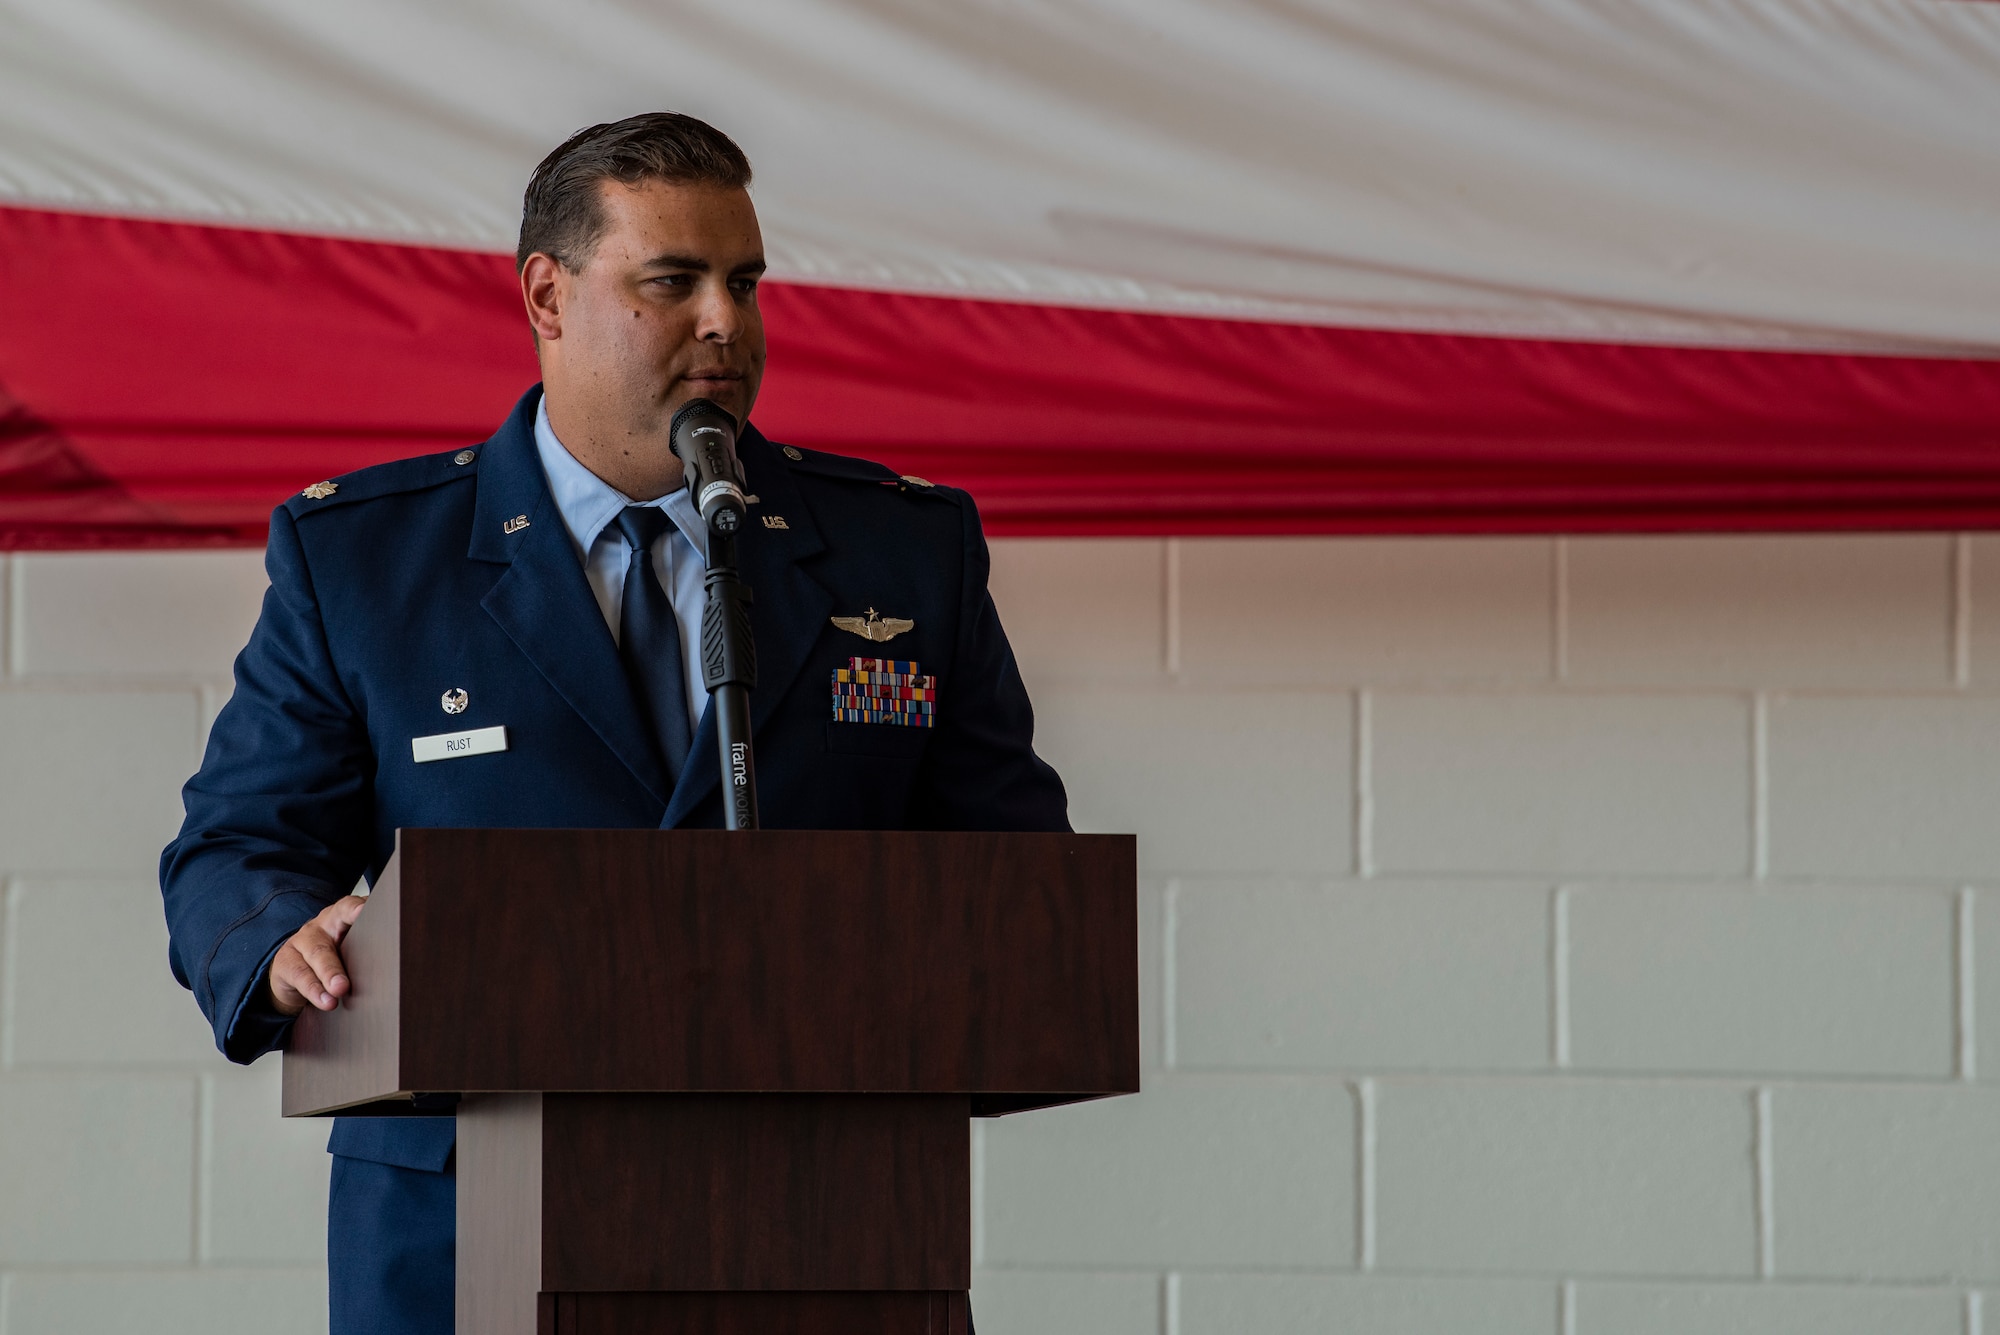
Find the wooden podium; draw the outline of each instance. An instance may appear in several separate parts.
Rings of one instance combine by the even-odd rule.
[[[354,990],[337,1011],[302,1015],[283,1061],[285,1115],[432,1115],[457,1109],[457,1332],[470,1335],[964,1335],[970,1264],[969,1119],[1138,1091],[1136,852],[1130,835],[777,831],[407,830],[343,949]]]

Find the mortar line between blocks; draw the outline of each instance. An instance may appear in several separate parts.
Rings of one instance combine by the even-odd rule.
[[[1957,1046],[1956,1061],[1958,1077],[1969,1082],[1977,1078],[1976,1036],[1976,889],[1965,885],[1958,892],[1956,906],[1956,960],[1955,1017]]]
[[[1969,1290],[1964,1294],[1963,1311],[1963,1327],[1964,1335],[1983,1335],[1983,1292],[1976,1290]]]
[[[1170,1271],[1163,1277],[1160,1325],[1163,1335],[1180,1335],[1181,1277],[1179,1271]]]
[[[1170,1070],[1177,1065],[1177,949],[1179,881],[1175,879],[1167,882],[1162,891],[1161,972],[1160,1004],[1161,1048],[1161,1065]]]
[[[1374,802],[1372,790],[1372,695],[1367,689],[1355,691],[1353,724],[1354,738],[1353,808],[1355,873],[1359,879],[1373,878],[1376,869],[1373,844]]]
[[[1752,717],[1751,758],[1752,772],[1750,817],[1752,838],[1751,875],[1756,880],[1768,879],[1770,872],[1770,755],[1769,736],[1770,698],[1767,692],[1759,691],[1752,695]]]
[[[1755,1207],[1757,1238],[1757,1271],[1760,1279],[1769,1280],[1775,1277],[1775,1239],[1774,1168],[1772,1154],[1772,1092],[1768,1086],[1759,1086],[1753,1094],[1753,1153],[1755,1176]]]
[[[1571,887],[1557,886],[1550,895],[1550,1023],[1551,1059],[1556,1069],[1565,1070],[1571,1065],[1570,977],[1570,943],[1569,914]]]
[[[1574,1281],[1565,1279],[1558,1286],[1558,1325],[1559,1335],[1575,1335],[1576,1327],[1576,1286]]]
[[[1357,1269],[1365,1273],[1374,1270],[1377,1262],[1376,1083],[1371,1076],[1358,1081],[1355,1087],[1357,1107],[1356,1137],[1357,1185],[1356,1209]]]
[[[1165,670],[1170,679],[1178,679],[1181,672],[1181,570],[1182,562],[1181,539],[1169,537],[1165,542],[1163,565],[1163,654]]]
[[[1569,542],[1566,537],[1559,536],[1554,539],[1551,560],[1551,668],[1555,681],[1560,682],[1567,680],[1569,673],[1567,650],[1569,614],[1569,583],[1568,566]]]
[[[1962,532],[1953,535],[1952,598],[1950,641],[1953,684],[1960,688],[1969,687],[1971,680],[1971,636],[1973,612],[1972,540],[1969,534]]]

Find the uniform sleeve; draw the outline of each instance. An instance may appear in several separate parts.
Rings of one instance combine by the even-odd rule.
[[[215,721],[200,770],[184,787],[185,824],[162,855],[160,875],[174,975],[194,993],[224,1055],[243,1063],[281,1045],[292,1022],[274,1009],[266,981],[271,960],[287,938],[355,884],[368,862],[373,763],[365,729],[342,688],[329,652],[318,602],[293,517],[282,507],[273,514],[266,560],[270,584],[256,628],[235,665],[235,692]]]
[[[959,632],[951,677],[940,682],[936,735],[926,752],[926,774],[919,786],[919,822],[926,828],[972,830],[1069,831],[1067,800],[1061,778],[1033,750],[1034,718],[1030,700],[988,589],[991,556],[971,497],[960,497],[964,518],[964,551]]]

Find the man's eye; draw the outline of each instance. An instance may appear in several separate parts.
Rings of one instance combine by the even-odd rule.
[[[651,280],[655,284],[671,287],[687,288],[691,286],[693,280],[691,275],[681,274],[659,276]]]
[[[758,286],[758,279],[738,279],[731,282],[732,289],[742,295],[754,294]]]

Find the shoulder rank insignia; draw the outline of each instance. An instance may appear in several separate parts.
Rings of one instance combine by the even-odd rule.
[[[837,628],[858,635],[872,642],[886,642],[914,627],[914,621],[909,619],[880,617],[873,607],[867,609],[866,617],[831,617],[831,623]]]
[[[322,500],[334,494],[338,489],[338,485],[331,481],[321,481],[305,487],[301,492],[305,497],[315,500]]]

